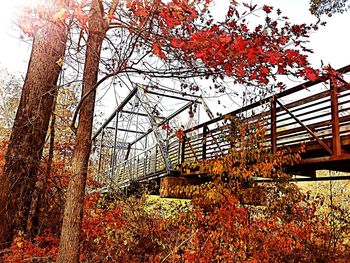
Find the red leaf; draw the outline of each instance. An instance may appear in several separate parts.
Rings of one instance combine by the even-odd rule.
[[[271,13],[271,12],[273,8],[273,7],[265,5],[263,7],[263,11],[265,11],[267,13]]]
[[[162,50],[161,51],[161,47],[158,43],[154,43],[152,46],[153,50],[153,53],[159,57],[163,59],[166,57]]]
[[[176,131],[176,135],[180,141],[181,140],[183,139],[185,135],[182,129],[180,129]]]
[[[240,36],[236,38],[235,41],[235,46],[238,51],[240,51],[244,50],[246,46],[246,41],[245,43],[244,39]]]
[[[317,71],[314,70],[314,69],[307,67],[305,69],[305,75],[308,80],[313,81],[317,80],[319,77]]]

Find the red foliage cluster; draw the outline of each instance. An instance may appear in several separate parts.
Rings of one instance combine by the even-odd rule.
[[[117,247],[114,245],[116,232],[123,225],[125,218],[122,217],[120,208],[116,206],[113,202],[109,202],[102,198],[100,194],[96,193],[86,197],[84,211],[84,218],[82,227],[83,231],[83,248],[84,253],[81,254],[81,260],[87,259],[91,261],[97,262],[104,258],[108,258],[109,256],[118,253]]]
[[[175,58],[192,65],[194,71],[204,66],[208,74],[212,73],[232,77],[238,82],[264,85],[268,84],[270,80],[275,79],[277,74],[292,74],[314,80],[318,73],[309,66],[305,52],[311,52],[303,44],[311,31],[317,29],[317,25],[308,25],[304,24],[296,25],[291,24],[287,17],[282,16],[279,9],[275,11],[272,7],[266,5],[259,9],[256,5],[242,5],[246,10],[239,11],[232,0],[226,19],[221,22],[217,22],[212,19],[208,8],[208,2],[198,1],[172,1],[166,4],[160,1],[133,1],[127,6],[133,14],[131,26],[131,30],[135,31],[149,23],[154,27],[155,33],[150,29],[145,38],[153,42],[152,48],[154,54],[169,62]],[[258,13],[263,11],[261,15],[266,17],[261,23],[253,27],[248,24],[247,16],[253,13]],[[203,18],[206,18],[206,23],[203,23]]]
[[[4,262],[19,263],[27,261],[36,262],[49,262],[56,259],[57,254],[58,250],[59,240],[50,230],[46,230],[42,235],[35,237],[33,241],[29,241],[25,239],[21,236],[17,236],[14,240],[13,244],[3,258]]]
[[[342,244],[333,249],[326,247],[332,234],[326,219],[322,219],[316,215],[316,203],[309,203],[302,199],[295,199],[288,206],[280,200],[269,208],[245,207],[227,189],[217,188],[215,195],[205,195],[195,200],[189,212],[178,212],[174,217],[166,218],[159,215],[157,211],[145,212],[143,200],[109,201],[96,194],[90,195],[87,199],[83,225],[84,235],[82,241],[81,262],[102,262],[106,260],[117,262],[160,262],[164,259],[168,262],[211,262],[215,261],[234,262],[240,261],[259,262],[318,262],[325,259],[331,261],[336,258],[339,260],[347,258],[346,245]],[[16,238],[12,247],[12,251],[4,258],[5,262],[19,262],[30,259],[56,259],[58,244],[58,238],[48,232],[43,235],[35,238],[33,242],[26,241],[21,237]],[[280,196],[291,201],[293,197],[286,195]],[[289,194],[297,194],[294,189]]]

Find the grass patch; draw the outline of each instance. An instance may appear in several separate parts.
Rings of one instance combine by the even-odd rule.
[[[154,195],[148,195],[146,198],[145,206],[145,210],[150,213],[154,212],[158,212],[159,213],[166,218],[169,217],[175,216],[179,213],[186,212],[190,211],[192,207],[192,203],[190,199],[165,198],[161,198],[160,196]]]

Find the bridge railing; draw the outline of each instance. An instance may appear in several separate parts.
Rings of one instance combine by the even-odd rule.
[[[141,181],[149,178],[150,177],[161,175],[166,173],[166,169],[159,145],[156,144],[144,151],[124,161],[117,163],[115,169],[113,178],[111,178],[112,182],[117,184],[121,187],[128,185],[132,181]],[[169,158],[172,164],[175,165],[179,162],[179,151],[178,140],[174,137],[168,142],[168,152]]]
[[[310,153],[317,149],[318,153],[312,157],[325,156],[331,158],[342,154],[341,147],[344,140],[349,140],[350,130],[350,93],[349,84],[343,83],[332,83],[328,80],[320,80],[316,81],[310,81],[232,112],[228,114],[184,131],[185,136],[181,144],[181,163],[209,159],[226,154],[233,145],[230,137],[235,131],[235,123],[231,121],[238,118],[242,123],[256,124],[266,129],[265,147],[270,147],[273,153],[279,149],[287,147],[298,152],[301,145],[306,145]],[[342,73],[350,71],[350,65],[338,71]],[[282,101],[293,101],[288,103]],[[192,136],[193,132],[197,136]]]
[[[284,105],[276,99],[276,106],[275,115],[271,115],[271,124],[274,120],[276,125],[270,129],[270,134],[271,144],[276,148],[297,146],[302,143],[306,144],[309,148],[314,144],[314,148],[321,146],[329,155],[333,155],[335,152],[340,153],[334,144],[338,143],[341,144],[341,138],[349,134],[350,108],[350,91],[345,87],[340,86],[335,90],[331,88],[300,100]]]
[[[131,181],[140,180],[150,174],[156,174],[165,169],[164,162],[162,161],[162,157],[160,153],[160,147],[156,144],[143,152],[134,156],[133,156],[126,160],[116,164],[113,181],[119,185],[119,186],[123,186],[127,184]]]

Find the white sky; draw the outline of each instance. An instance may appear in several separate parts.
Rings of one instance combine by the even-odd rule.
[[[319,66],[321,59],[326,63],[331,63],[333,67],[338,68],[350,64],[350,34],[348,28],[350,24],[350,12],[340,15],[335,15],[331,18],[323,17],[327,22],[327,26],[321,28],[310,37],[310,45],[314,50],[315,53],[310,57],[314,66]],[[13,22],[18,14],[18,6],[26,4],[33,4],[36,0],[14,0],[8,1],[6,0],[1,2],[0,17],[0,37],[1,41],[0,56],[0,66],[8,68],[12,72],[19,72],[24,73],[26,69],[27,63],[29,58],[30,46],[19,39],[19,32]],[[266,0],[265,3],[272,6],[280,8],[284,14],[290,17],[291,21],[296,23],[311,22],[316,19],[308,12],[309,0]],[[216,5],[213,9],[213,13],[218,17],[222,17],[225,14],[228,0],[215,0]],[[254,1],[258,3],[264,1]]]
[[[6,67],[11,72],[19,72],[24,73],[26,69],[29,58],[30,50],[30,46],[19,39],[19,31],[15,25],[14,22],[19,12],[19,7],[24,5],[30,5],[35,3],[35,0],[14,0],[6,1],[7,0],[1,2],[0,17],[0,37],[1,41],[0,56],[0,67]]]

